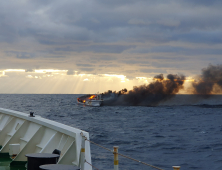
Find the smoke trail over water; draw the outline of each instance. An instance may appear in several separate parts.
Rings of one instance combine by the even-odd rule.
[[[202,69],[202,74],[200,75],[198,80],[197,80],[193,83],[194,91],[195,94],[199,94],[206,95],[214,93],[212,92],[216,93],[220,92],[222,89],[222,65],[216,65],[218,66],[210,65],[206,68]]]
[[[158,75],[154,76],[153,80],[150,84],[146,85],[146,84],[139,86],[134,86],[132,90],[128,91],[127,89],[123,89],[117,92],[115,91],[113,92],[110,90],[102,94],[103,101],[103,105],[116,106],[116,105],[127,106],[155,106],[175,96],[180,90],[184,88],[184,83],[186,79],[184,75],[168,74],[165,79],[162,73]],[[197,77],[191,85],[193,86],[188,88],[184,90],[189,93],[192,91],[193,96],[187,101],[194,103],[200,100],[208,98],[214,96],[210,94],[222,94],[222,65],[210,65],[206,68],[202,68],[202,74]],[[84,102],[83,101],[92,99],[92,95],[83,95],[76,100]],[[178,103],[178,101],[175,102]]]
[[[135,86],[134,85],[133,90],[128,91],[127,89],[124,89],[118,92],[114,92],[110,91],[104,93],[103,98],[104,96],[104,105],[120,105],[141,106],[154,106],[158,104],[159,102],[164,101],[172,97],[177,93],[178,93],[180,89],[183,89],[183,85],[185,80],[185,76],[181,75],[175,75],[171,74],[167,75],[167,79],[164,79],[163,74],[161,74],[154,77],[153,82],[147,85]]]

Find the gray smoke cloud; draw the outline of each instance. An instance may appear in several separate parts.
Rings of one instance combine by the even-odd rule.
[[[171,74],[167,75],[167,79],[164,79],[163,75],[161,74],[154,77],[153,82],[147,85],[135,86],[134,85],[133,90],[128,91],[127,89],[124,89],[118,92],[113,92],[109,90],[103,94],[104,101],[104,105],[113,105],[134,106],[154,106],[158,105],[159,102],[167,100],[174,96],[175,94],[179,92],[180,89],[183,89],[184,79],[185,81],[185,76],[181,75],[175,75]]]
[[[222,89],[222,65],[210,65],[206,68],[203,68],[202,71],[202,73],[197,80],[195,80],[194,84],[193,82],[194,94],[198,94],[205,95],[212,94],[213,92],[215,93],[219,93]],[[217,85],[217,88],[214,87]]]
[[[134,86],[132,90],[128,91],[126,88],[119,91],[113,91],[109,90],[106,92],[102,93],[103,99],[104,99],[103,104],[105,105],[114,106],[118,105],[125,106],[157,106],[161,102],[163,102],[175,96],[180,90],[184,88],[184,83],[185,79],[186,79],[184,75],[168,74],[166,80],[162,74],[158,75],[154,76],[153,80],[154,81],[147,85],[146,84],[139,86]],[[202,74],[198,76],[192,84],[194,97],[192,95],[192,99],[198,99],[213,96],[209,94],[222,93],[222,64],[218,65],[210,65],[206,68],[202,68]],[[91,97],[89,96],[84,96],[84,98]]]

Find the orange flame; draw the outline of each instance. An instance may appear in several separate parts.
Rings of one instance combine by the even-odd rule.
[[[84,103],[87,101],[83,100],[83,104]]]
[[[91,99],[95,98],[95,95],[93,95],[88,98]]]

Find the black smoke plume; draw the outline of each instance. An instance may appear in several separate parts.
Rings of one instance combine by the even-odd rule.
[[[196,79],[194,83],[193,82],[194,92],[195,94],[208,95],[213,93],[217,93],[221,91],[222,89],[222,65],[218,65],[214,66],[215,65],[210,65],[206,68],[202,69],[202,73],[199,77],[197,81]]]
[[[115,105],[134,106],[156,106],[159,102],[164,101],[172,97],[177,93],[178,93],[180,89],[183,89],[183,85],[185,80],[185,76],[181,75],[177,75],[169,74],[165,80],[163,74],[161,74],[154,77],[153,82],[147,85],[135,86],[134,85],[133,90],[128,91],[127,89],[124,89],[118,92],[113,92],[109,90],[109,91],[104,93],[103,95],[104,101],[104,105]]]

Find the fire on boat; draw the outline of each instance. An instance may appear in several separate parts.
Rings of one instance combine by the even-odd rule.
[[[85,95],[78,98],[77,99],[78,104],[81,104],[89,106],[101,106],[103,102],[102,95],[100,94],[96,94],[94,95]]]

